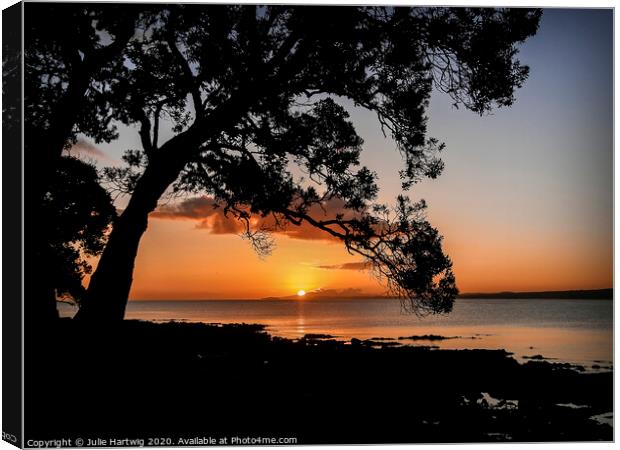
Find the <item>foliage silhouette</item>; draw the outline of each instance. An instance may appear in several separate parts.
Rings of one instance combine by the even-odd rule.
[[[75,141],[79,131],[101,142],[109,142],[117,136],[115,127],[111,124],[110,105],[107,95],[116,80],[116,74],[123,63],[122,52],[134,33],[138,20],[138,10],[130,5],[28,4],[26,8],[25,51],[25,108],[28,119],[25,123],[26,138],[25,145],[27,154],[33,155],[33,168],[38,176],[36,180],[44,190],[47,186],[42,180],[50,179],[46,175],[53,174],[63,150]]]
[[[444,167],[438,156],[444,145],[426,135],[426,110],[433,87],[449,94],[455,102],[479,114],[513,103],[515,90],[526,80],[528,69],[516,59],[516,45],[536,32],[541,12],[523,9],[435,8],[165,5],[138,28],[109,91],[110,118],[138,128],[143,149],[127,152],[128,168],[108,170],[108,178],[132,198],[115,224],[77,318],[106,321],[123,319],[139,242],[160,197],[172,186],[172,191],[210,194],[227,213],[246,224],[246,235],[262,252],[270,249],[263,229],[251,229],[250,216],[272,216],[277,228],[307,222],[342,240],[349,252],[362,254],[417,313],[449,311],[457,291],[449,258],[443,254],[439,233],[423,218],[424,202],[413,203],[402,195],[394,208],[373,204],[377,194],[376,175],[368,168],[358,166],[362,143],[343,105],[352,104],[375,112],[385,134],[392,137],[405,162],[400,175],[405,190],[424,177],[436,178]],[[343,199],[346,211],[333,217],[311,217],[309,208],[335,198]],[[164,119],[172,123],[173,137],[160,144],[160,129]],[[296,164],[306,177],[296,177],[290,166]]]
[[[93,270],[85,257],[99,255],[105,244],[106,233],[116,215],[116,210],[112,203],[110,196],[100,184],[95,167],[73,157],[61,157],[54,177],[50,179],[49,189],[41,206],[38,210],[36,236],[39,241],[36,246],[35,261],[46,269],[41,271],[36,284],[37,301],[44,302],[41,307],[46,309],[46,315],[54,314],[56,297],[69,298],[79,304],[85,292],[82,282],[84,276]]]

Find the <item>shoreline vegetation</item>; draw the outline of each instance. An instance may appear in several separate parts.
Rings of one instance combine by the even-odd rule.
[[[441,336],[411,336],[411,345],[395,345],[387,339],[337,341],[331,335],[307,335],[296,341],[269,335],[263,325],[241,324],[230,325],[174,322],[160,323],[126,320],[112,330],[61,318],[52,328],[40,329],[26,343],[26,422],[34,439],[53,439],[68,435],[141,437],[148,436],[293,436],[298,444],[343,443],[385,443],[612,440],[613,371],[590,372],[572,365],[534,357],[520,364],[505,350],[439,350],[423,342],[449,338]]]

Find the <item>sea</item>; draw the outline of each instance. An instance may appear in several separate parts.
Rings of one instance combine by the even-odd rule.
[[[309,334],[325,334],[344,341],[354,338],[449,349],[503,349],[511,353],[519,361],[544,358],[549,361],[582,365],[587,370],[611,370],[613,366],[613,301],[587,299],[456,299],[452,313],[422,317],[409,313],[399,299],[300,299],[290,300],[129,301],[125,318],[159,322],[178,321],[228,324],[233,323],[263,324],[271,335],[297,339]],[[60,309],[62,316],[73,316],[76,308],[62,303]],[[414,339],[409,338],[431,335],[449,338],[438,340]]]

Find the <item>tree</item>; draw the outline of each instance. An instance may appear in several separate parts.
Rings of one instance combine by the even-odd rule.
[[[40,268],[33,290],[39,306],[35,320],[47,319],[56,316],[56,297],[69,298],[78,304],[86,293],[82,283],[83,277],[91,272],[91,267],[85,257],[98,255],[103,250],[106,234],[116,214],[116,210],[107,191],[99,183],[98,174],[94,166],[72,157],[61,157],[58,163],[58,169],[50,180],[47,194],[39,209],[36,223],[31,223],[31,235],[35,236],[38,243],[35,262]]]
[[[75,175],[67,173],[68,162],[62,158],[62,151],[73,144],[80,132],[99,142],[112,140],[117,136],[109,114],[110,107],[107,98],[111,83],[115,82],[115,73],[123,62],[122,51],[133,35],[138,19],[138,10],[132,6],[121,8],[117,5],[46,4],[26,4],[25,9],[25,99],[25,154],[27,210],[27,221],[39,224],[42,216],[49,213],[50,197],[59,186],[58,177],[68,182],[71,187],[79,187],[76,177],[85,176],[80,182],[95,190],[96,175],[74,163]],[[77,263],[71,249],[81,239],[58,242],[58,237],[35,225],[36,232],[32,244],[32,259],[41,275],[33,285],[38,289],[26,295],[28,319],[39,320],[57,316],[54,291],[59,281],[51,278],[52,273],[63,279],[81,280],[84,266]],[[109,206],[105,202],[66,192],[52,202],[55,207],[64,208],[61,199],[85,201],[83,205],[71,204],[75,212],[102,205],[101,217],[107,217]],[[76,273],[66,272],[72,266],[76,267]],[[93,249],[83,246],[82,251],[89,253]],[[53,221],[61,216],[47,215]],[[46,227],[58,227],[53,223],[46,223]],[[68,258],[65,264],[58,264],[64,258]],[[74,222],[71,227],[80,227]],[[89,226],[86,221],[82,226]]]
[[[449,258],[443,253],[440,234],[424,219],[424,202],[413,203],[401,195],[394,209],[373,204],[378,190],[372,170],[358,165],[363,143],[342,104],[343,99],[375,112],[384,132],[393,138],[405,162],[400,174],[404,191],[424,177],[436,178],[444,167],[438,156],[444,145],[426,135],[426,110],[433,87],[445,92],[458,104],[480,114],[514,103],[514,92],[525,80],[529,70],[516,59],[517,45],[536,32],[541,12],[524,9],[436,8],[171,5],[160,10],[129,47],[114,90],[111,112],[118,121],[138,127],[143,148],[126,153],[127,168],[109,171],[108,176],[132,196],[114,226],[77,318],[85,320],[111,321],[123,319],[139,242],[160,197],[168,190],[206,193],[213,196],[226,213],[246,223],[246,236],[263,250],[265,230],[250,227],[250,216],[270,217],[274,228],[306,222],[341,240],[349,251],[364,256],[401,296],[408,298],[412,309],[419,312],[449,312],[457,292]],[[313,217],[308,210],[336,197],[344,201],[345,211],[331,217]],[[163,116],[174,123],[174,136],[160,145],[159,132]],[[302,180],[288,168],[293,164],[306,174]]]

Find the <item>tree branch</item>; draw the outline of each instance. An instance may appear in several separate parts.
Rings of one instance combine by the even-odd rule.
[[[162,101],[157,104],[154,114],[153,132],[152,149],[156,151],[158,147],[159,124],[160,115],[163,107],[165,103]]]
[[[194,105],[195,113],[198,120],[203,118],[204,114],[202,100],[200,93],[199,85],[196,78],[193,74],[188,62],[176,45],[176,41],[170,28],[166,34],[166,41],[171,51],[183,73],[185,80],[188,84]]]
[[[151,140],[151,123],[146,113],[142,110],[140,110],[138,119],[139,119],[141,125],[139,131],[140,139],[146,155],[150,157],[153,153],[153,144]]]

